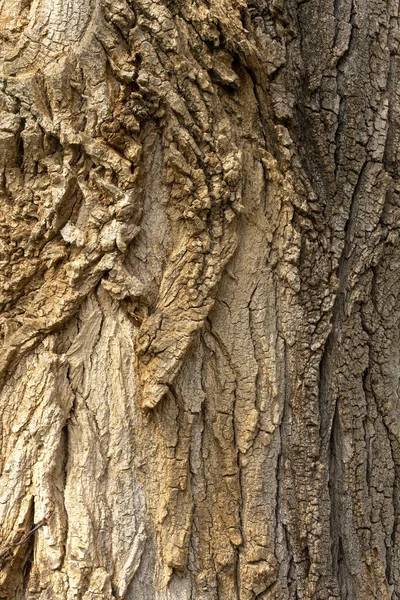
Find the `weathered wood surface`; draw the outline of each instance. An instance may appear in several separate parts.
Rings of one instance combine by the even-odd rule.
[[[0,599],[27,600],[393,600],[400,597],[399,215],[400,71],[399,1],[393,0],[0,0],[0,334]]]

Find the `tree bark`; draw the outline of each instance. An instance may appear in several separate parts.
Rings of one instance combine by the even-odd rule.
[[[1,382],[0,407],[0,598],[10,600],[391,600],[400,598],[399,222],[400,56],[399,1],[393,0],[0,0],[0,222]]]

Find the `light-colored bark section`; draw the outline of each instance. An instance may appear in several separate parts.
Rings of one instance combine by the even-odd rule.
[[[395,0],[228,1],[134,0],[0,0],[0,288],[2,349],[0,363],[0,599],[21,600],[390,600],[400,597],[399,514],[400,439],[399,418],[399,110],[399,6]]]

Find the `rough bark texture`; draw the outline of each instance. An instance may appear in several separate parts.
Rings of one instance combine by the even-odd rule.
[[[11,600],[393,600],[400,597],[399,205],[400,83],[399,0],[0,0],[0,232],[1,371],[0,426],[0,598]]]

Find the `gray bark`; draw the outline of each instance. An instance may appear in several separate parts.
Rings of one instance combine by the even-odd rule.
[[[393,0],[0,0],[0,343],[0,599],[17,600],[394,600],[400,597],[399,221],[400,57],[399,1]]]

